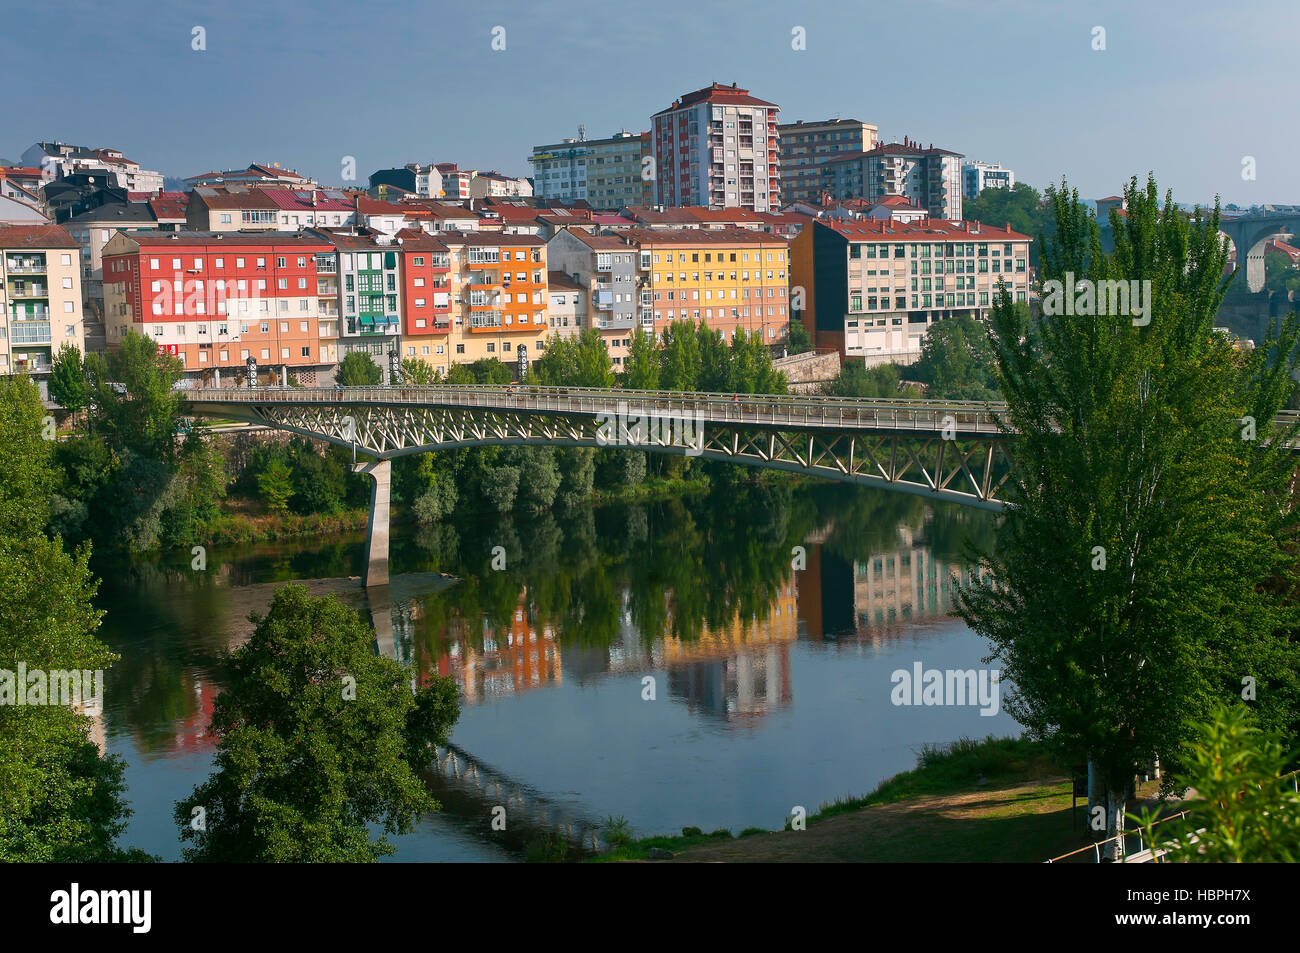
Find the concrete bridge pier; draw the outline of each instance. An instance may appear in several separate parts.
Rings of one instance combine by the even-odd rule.
[[[354,472],[369,474],[374,480],[366,542],[366,563],[362,579],[363,587],[368,588],[389,585],[388,555],[389,551],[390,490],[391,463],[388,459],[367,463],[352,464]]]

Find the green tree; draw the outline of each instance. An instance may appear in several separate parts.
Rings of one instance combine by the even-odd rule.
[[[90,385],[90,399],[93,403],[92,427],[105,438],[114,450],[130,450],[160,462],[169,463],[176,453],[176,424],[184,396],[172,386],[181,378],[183,370],[178,358],[170,355],[160,355],[153,341],[132,331],[124,336],[118,348],[105,356],[94,354],[87,356],[85,364]]]
[[[807,328],[802,321],[792,317],[789,324],[788,345],[789,355],[798,354],[813,350],[813,343]]]
[[[468,365],[460,364],[450,366],[447,380],[449,384],[459,386],[468,386],[476,383],[473,372]]]
[[[272,460],[257,477],[259,492],[263,500],[272,511],[282,513],[287,511],[290,500],[294,492],[291,468],[277,458]]]
[[[964,400],[997,400],[995,362],[992,342],[984,325],[968,314],[958,314],[935,323],[928,330],[923,342],[920,356],[909,372],[913,378],[928,385],[927,396],[941,399]]]
[[[582,329],[576,340],[574,375],[573,379],[565,382],[573,386],[597,388],[608,388],[614,386],[614,375],[608,350],[599,332],[595,329],[589,326]]]
[[[1288,757],[1281,741],[1262,731],[1248,706],[1218,706],[1192,746],[1185,770],[1175,786],[1194,790],[1194,797],[1180,805],[1190,816],[1158,824],[1150,809],[1129,817],[1143,826],[1148,844],[1154,851],[1168,851],[1164,859],[1173,862],[1223,863],[1300,862],[1300,798],[1289,780],[1281,780],[1288,767]]]
[[[694,322],[679,319],[672,322],[664,332],[664,343],[660,353],[661,364],[660,375],[661,389],[673,391],[691,391],[696,389],[701,373],[701,357]]]
[[[896,363],[890,362],[866,367],[862,362],[855,361],[842,365],[838,375],[823,386],[824,392],[830,396],[868,399],[895,398],[899,396],[899,385],[904,368]]]
[[[732,351],[721,332],[702,322],[696,328],[697,351],[699,356],[699,370],[692,389],[716,393],[731,392],[733,388]]]
[[[659,390],[659,358],[653,333],[640,329],[634,329],[628,357],[625,359],[622,386],[630,389],[649,390]]]
[[[475,383],[482,385],[503,385],[510,384],[514,379],[514,369],[494,357],[492,358],[481,358],[469,365]]]
[[[403,383],[415,386],[427,386],[437,383],[438,377],[436,369],[429,363],[412,358],[407,358],[401,361],[400,369]]]
[[[966,200],[963,204],[963,218],[968,221],[976,221],[999,227],[1007,224],[1014,230],[1037,240],[1031,244],[1031,262],[1037,265],[1042,236],[1053,232],[1054,222],[1051,205],[1038,190],[1024,183],[1017,183],[1011,189],[997,188],[985,188],[974,200]]]
[[[1035,735],[1056,745],[1068,763],[1090,764],[1090,803],[1103,804],[1109,833],[1118,831],[1138,768],[1155,760],[1177,775],[1196,724],[1205,720],[1214,701],[1240,692],[1242,674],[1264,671],[1262,659],[1294,672],[1294,614],[1263,586],[1288,567],[1296,530],[1288,493],[1294,467],[1271,421],[1290,392],[1300,328],[1296,315],[1252,357],[1244,358],[1211,329],[1226,286],[1217,210],[1188,219],[1167,197],[1162,208],[1153,179],[1142,190],[1135,180],[1125,189],[1128,212],[1111,255],[1102,254],[1096,220],[1065,187],[1049,190],[1056,220],[1055,240],[1041,254],[1043,279],[1151,281],[1149,323],[1138,327],[1129,314],[1030,317],[1002,291],[992,314],[1000,390],[1009,404],[1004,423],[1015,431],[1006,520],[994,553],[982,553],[983,577],[959,593],[959,614],[990,642],[1013,689],[1007,708]],[[1243,417],[1258,421],[1258,434],[1244,440]]]
[[[76,413],[88,404],[89,386],[81,352],[76,346],[70,343],[64,343],[57,352],[52,363],[48,385],[50,398],[70,413]]]
[[[217,738],[216,771],[175,809],[187,860],[229,862],[366,862],[394,853],[385,835],[373,840],[367,827],[375,824],[387,835],[409,832],[419,815],[439,808],[416,773],[431,762],[433,744],[444,743],[459,713],[455,681],[437,676],[412,695],[409,669],[373,652],[374,631],[333,596],[312,598],[301,584],[277,589],[267,614],[259,619],[250,640],[225,660],[225,687],[215,705],[210,729]],[[205,829],[195,830],[191,821],[200,807],[205,813]]]
[[[0,433],[5,434],[5,452],[0,455],[0,619],[0,668],[14,673],[21,662],[30,670],[104,670],[118,659],[96,637],[102,613],[92,605],[97,585],[90,571],[87,546],[72,556],[64,551],[59,537],[49,538],[42,531],[49,520],[55,473],[51,463],[53,443],[42,438],[45,413],[37,387],[25,377],[0,378]],[[90,737],[91,719],[63,705],[20,705],[0,703],[0,862],[86,862],[140,859],[141,855],[115,847],[131,813],[125,802],[124,763],[119,757],[102,757]]]
[[[369,355],[362,352],[354,351],[346,354],[340,363],[335,376],[336,382],[346,387],[361,386],[375,386],[381,383],[383,375],[381,368],[375,364]]]

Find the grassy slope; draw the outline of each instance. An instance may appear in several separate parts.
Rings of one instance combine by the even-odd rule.
[[[942,861],[1039,862],[1089,842],[1082,829],[1072,830],[1070,816],[1071,790],[1069,781],[1038,744],[1026,740],[989,738],[979,742],[963,739],[947,750],[923,749],[917,768],[891,778],[866,797],[834,802],[810,817],[806,831],[761,832],[749,830],[734,840],[728,832],[694,836],[646,838],[617,849],[600,859],[626,860],[645,859],[653,846],[678,852],[677,861],[751,862]]]

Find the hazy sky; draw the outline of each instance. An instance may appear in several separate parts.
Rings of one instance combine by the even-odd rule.
[[[649,129],[649,117],[682,93],[716,82],[736,83],[781,106],[782,122],[838,116],[873,122],[886,142],[905,136],[1013,167],[1019,179],[1041,187],[1063,174],[1088,198],[1116,193],[1125,179],[1152,170],[1178,201],[1300,204],[1300,133],[1295,104],[1300,21],[1298,0],[1057,2],[1053,0],[909,0],[899,3],[762,0],[620,0],[277,2],[207,4],[126,0],[111,4],[42,0],[7,18],[0,40],[5,96],[0,116],[0,157],[15,159],[35,141],[56,138],[81,145],[117,147],[146,167],[177,176],[274,160],[337,186],[344,156],[356,156],[359,182],[372,170],[413,161],[455,161],[464,166],[528,175],[530,147],[570,136],[584,123],[589,137]],[[194,26],[206,29],[206,51],[191,49]],[[506,50],[492,51],[492,30],[504,26]],[[792,50],[792,30],[804,27],[807,50]],[[1245,156],[1255,158],[1256,180],[1241,177]],[[1092,49],[1096,26],[1105,29],[1105,51]]]

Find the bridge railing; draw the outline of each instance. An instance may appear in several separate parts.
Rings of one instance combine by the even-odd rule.
[[[899,398],[869,400],[823,396],[744,394],[515,385],[396,385],[340,388],[317,387],[280,387],[197,389],[185,392],[190,403],[249,404],[314,404],[319,403],[424,405],[593,415],[625,413],[631,416],[688,416],[712,422],[737,422],[798,427],[835,427],[939,431],[950,424],[957,432],[999,433],[995,414],[1004,408],[1003,404],[975,401],[942,401]]]

